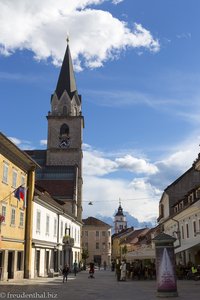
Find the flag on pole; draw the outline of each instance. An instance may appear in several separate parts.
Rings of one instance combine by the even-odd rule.
[[[20,201],[21,198],[24,202],[25,196],[25,188],[21,186],[19,186],[14,192],[14,197],[15,197]]]

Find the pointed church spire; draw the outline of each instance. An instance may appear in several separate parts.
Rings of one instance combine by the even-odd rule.
[[[61,68],[58,80],[56,89],[55,91],[57,95],[57,96],[59,100],[65,90],[67,91],[67,92],[71,99],[75,91],[77,91],[76,84],[75,80],[73,67],[71,55],[69,45],[69,37],[67,37],[67,46],[65,54]]]

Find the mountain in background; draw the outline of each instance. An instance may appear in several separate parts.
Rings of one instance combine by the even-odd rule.
[[[156,222],[156,219],[151,222],[139,222],[139,220],[131,215],[127,212],[124,211],[124,215],[126,216],[127,223],[127,227],[134,227],[136,229],[147,227],[150,228],[154,227]],[[95,217],[100,220],[112,226],[112,233],[114,230],[114,215],[115,217],[116,211],[113,216],[113,217],[101,216],[103,215],[97,214]]]

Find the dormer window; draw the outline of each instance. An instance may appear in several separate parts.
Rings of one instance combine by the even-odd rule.
[[[189,194],[188,201],[189,203],[193,202],[193,194],[191,194],[190,196]]]

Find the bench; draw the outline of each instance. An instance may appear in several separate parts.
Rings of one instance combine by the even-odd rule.
[[[48,275],[48,277],[56,277],[57,275],[57,277],[61,274],[58,272],[54,271],[54,269],[50,269]]]

